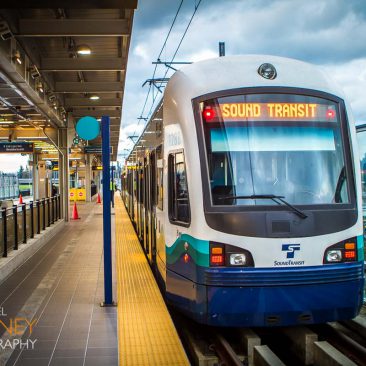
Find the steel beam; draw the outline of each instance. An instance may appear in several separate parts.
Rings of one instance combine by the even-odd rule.
[[[94,0],[82,1],[78,2],[74,0],[53,0],[52,5],[53,9],[60,8],[66,8],[89,9],[137,9],[137,0]],[[50,4],[49,0],[32,0],[31,2],[28,0],[17,0],[16,2],[6,1],[2,4],[4,8],[13,9],[25,8],[42,9],[50,9]]]
[[[5,128],[1,128],[0,131],[0,139],[3,140],[8,139],[9,135],[9,131],[13,131],[13,136],[12,134],[13,141],[20,140],[26,140],[30,142],[37,141],[37,137],[40,140],[48,140],[46,136],[41,129],[33,129],[29,128],[20,130],[21,129],[17,129],[11,128],[12,129]],[[46,128],[46,132],[48,136],[50,136],[53,140],[57,140],[57,130],[53,128]],[[30,137],[29,139],[27,138]]]
[[[27,37],[51,37],[86,36],[90,37],[107,36],[126,36],[130,34],[127,19],[44,19],[19,19],[19,34],[16,36]]]
[[[65,98],[65,106],[66,108],[73,107],[120,107],[122,104],[122,99],[120,98],[102,99],[102,98],[98,100],[91,100],[88,98]]]
[[[102,117],[103,115],[108,116],[111,118],[120,118],[121,116],[121,110],[104,110],[106,109],[100,110],[88,110],[84,108],[82,109],[73,109],[73,113],[72,111],[73,116],[77,117],[81,116],[85,116],[87,115],[93,117]]]
[[[120,71],[125,70],[126,58],[93,58],[89,59],[75,58],[43,58],[41,61],[41,65],[40,70],[43,71],[109,71]]]
[[[123,92],[123,82],[55,82],[55,88],[54,92],[59,93],[102,93],[119,92]]]

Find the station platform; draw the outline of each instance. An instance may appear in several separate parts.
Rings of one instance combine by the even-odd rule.
[[[113,265],[113,288],[114,298],[118,303],[117,307],[99,307],[104,298],[103,241],[103,218],[102,205],[93,202],[78,204],[80,220],[71,221],[65,224],[61,232],[39,250],[0,285],[0,366],[36,366],[51,365],[74,366],[85,365],[89,366],[128,365],[190,365],[168,311],[120,197],[117,193],[115,199],[115,208],[112,212],[112,238],[116,234],[112,249]]]
[[[102,206],[94,203],[78,204],[80,219],[66,223],[62,232],[46,244],[25,263],[0,285],[0,366],[27,366],[60,365],[64,366],[95,365],[118,365],[117,318],[117,308],[102,308],[99,304],[104,298],[103,259]],[[19,341],[20,339],[24,348],[20,349]],[[114,276],[114,290],[116,289],[115,274]]]
[[[119,348],[119,358],[121,366],[144,366],[149,365],[172,366],[189,365],[188,359],[186,355],[164,301],[137,237],[121,198],[117,193],[115,199],[116,244],[117,272]]]

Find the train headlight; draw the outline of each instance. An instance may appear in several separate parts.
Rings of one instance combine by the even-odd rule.
[[[342,241],[335,244],[327,248],[324,253],[323,262],[325,264],[345,262],[354,262],[358,260],[357,251],[357,238],[353,237]]]
[[[329,262],[341,262],[342,260],[342,254],[341,250],[328,250],[326,254],[326,261]]]
[[[254,267],[254,262],[252,254],[246,249],[231,245],[222,243],[212,242],[210,240],[209,255],[209,261],[210,267],[217,266],[225,266],[232,267],[236,266],[249,267]]]
[[[277,73],[276,69],[272,64],[268,63],[263,63],[265,64],[260,65],[258,69],[258,74],[264,78],[267,79],[272,80],[276,78],[277,77]]]
[[[230,254],[230,265],[237,266],[244,266],[246,263],[246,255],[242,253],[232,253],[234,254]]]

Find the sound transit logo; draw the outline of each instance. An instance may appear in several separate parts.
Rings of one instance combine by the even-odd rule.
[[[295,254],[295,251],[300,251],[300,244],[283,244],[282,247],[282,251],[286,251],[287,253],[287,254],[286,258],[289,259],[289,258],[293,259]]]
[[[5,311],[4,307],[0,307],[0,334],[3,333],[2,337],[0,339],[0,351],[8,349],[14,350],[18,348],[18,349],[22,349],[33,350],[37,339],[33,339],[29,338],[32,334],[36,323],[37,319],[30,320],[25,317],[21,316],[12,318],[9,318]],[[27,336],[28,338],[24,338]]]
[[[306,263],[305,262],[304,260],[292,260],[295,256],[295,252],[300,250],[300,244],[282,244],[282,252],[286,252],[286,256],[287,260],[285,261],[274,261],[274,266],[302,266]]]

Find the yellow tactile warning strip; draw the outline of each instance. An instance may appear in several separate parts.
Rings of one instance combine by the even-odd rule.
[[[115,217],[116,239],[117,265],[118,319],[119,366],[145,366],[150,365],[169,366],[190,365],[163,299],[143,252],[120,196],[115,194]]]

